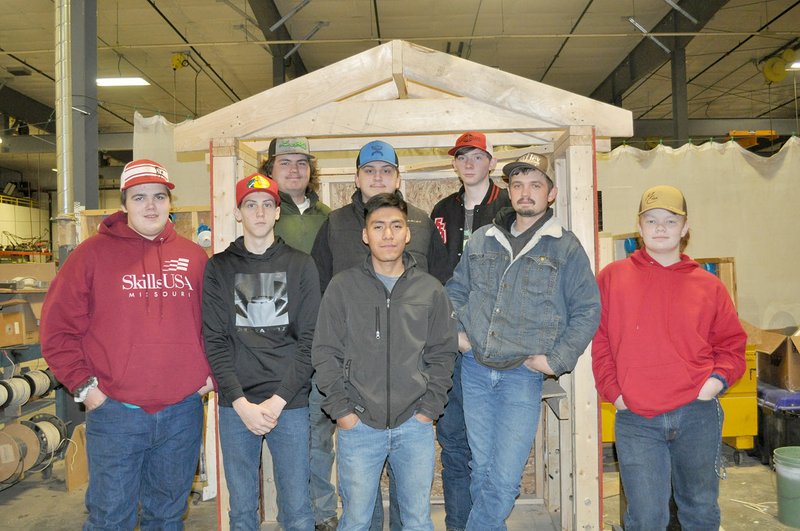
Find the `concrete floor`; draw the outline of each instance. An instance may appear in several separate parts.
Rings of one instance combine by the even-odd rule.
[[[63,477],[63,462],[56,462],[50,478],[45,479],[41,473],[34,473],[20,482],[0,492],[0,519],[2,528],[20,531],[72,531],[81,528],[86,515],[83,501],[84,491],[66,492]],[[722,512],[722,528],[726,531],[768,531],[791,529],[778,523],[774,472],[752,457],[743,456],[739,466],[733,466],[733,451],[726,447],[724,453],[729,463],[727,479],[721,483],[720,503]],[[509,531],[547,530],[554,529],[542,505],[523,500],[516,506],[508,523]],[[620,522],[619,511],[618,477],[610,460],[606,458],[608,471],[604,473],[604,529],[611,529]],[[205,502],[190,503],[186,524],[186,530],[213,531],[216,527],[217,510],[215,499]],[[443,531],[443,506],[435,503],[432,508],[436,530]],[[273,531],[277,526],[264,525],[263,530]]]

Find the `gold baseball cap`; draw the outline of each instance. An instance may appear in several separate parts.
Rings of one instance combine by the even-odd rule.
[[[502,171],[504,175],[504,181],[509,182],[512,172],[518,169],[532,169],[537,170],[546,176],[548,180],[552,183],[552,178],[547,174],[548,164],[548,159],[543,155],[532,152],[530,152],[523,155],[513,162],[507,164],[503,167]]]
[[[676,214],[684,216],[687,214],[687,210],[685,198],[680,190],[672,186],[666,185],[659,185],[646,190],[642,196],[639,209],[639,216],[647,211],[654,209],[664,209]]]

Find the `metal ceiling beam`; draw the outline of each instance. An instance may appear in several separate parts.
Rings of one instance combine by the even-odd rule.
[[[274,33],[268,29],[281,19],[281,15],[273,0],[247,0],[265,40],[292,40],[291,36],[288,31],[285,24],[281,25]],[[270,45],[270,52],[273,58],[273,87],[286,81],[286,70],[287,64],[283,59],[293,45]],[[291,58],[289,65],[292,71],[292,77],[296,78],[306,74],[307,70],[298,52]]]
[[[713,137],[722,140],[726,139],[730,130],[744,130],[753,131],[774,129],[777,134],[782,136],[795,134],[797,124],[793,118],[777,119],[762,118],[756,119],[732,118],[728,119],[688,119],[688,137],[694,139],[709,138]],[[674,125],[672,119],[636,119],[634,123],[634,137],[639,138],[653,137],[658,138],[672,138]]]
[[[670,60],[669,56],[665,55],[663,50],[649,39],[644,38],[634,49],[591,94],[591,98],[620,106],[625,92],[641,79]],[[695,25],[680,13],[673,9],[649,31],[653,33],[696,32],[702,29],[721,7],[728,3],[728,0],[682,0],[679,4],[681,8],[693,15],[698,21]],[[678,37],[666,43],[685,46],[691,41],[692,37]]]
[[[0,114],[8,115],[25,122],[50,133],[55,133],[56,127],[54,113],[54,109],[31,98],[4,85],[0,90]]]
[[[55,135],[29,135],[27,136],[3,136],[3,142],[0,146],[2,153],[22,154],[55,153]],[[98,150],[101,152],[125,151],[132,150],[133,140],[133,133],[105,133],[98,135]]]

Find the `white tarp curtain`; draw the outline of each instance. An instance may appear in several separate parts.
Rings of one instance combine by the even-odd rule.
[[[695,258],[735,257],[740,317],[762,328],[779,328],[800,324],[800,244],[798,220],[800,216],[800,139],[793,137],[772,157],[766,158],[750,153],[734,142],[705,144],[700,146],[686,145],[677,149],[661,146],[647,152],[624,145],[607,154],[598,154],[598,187],[602,192],[603,230],[615,234],[636,232],[636,213],[642,192],[653,185],[669,184],[680,188],[686,196],[691,233],[687,254]]]
[[[156,115],[147,118],[135,111],[134,118],[133,159],[145,158],[161,163],[168,171],[170,180],[177,186],[173,192],[176,206],[208,206],[210,202],[210,179],[207,165],[203,155],[187,160],[181,155],[180,161],[175,151],[173,141],[175,124],[173,124],[160,115]]]

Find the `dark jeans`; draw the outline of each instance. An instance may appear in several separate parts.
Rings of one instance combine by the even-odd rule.
[[[627,410],[617,412],[615,433],[621,478],[628,503],[624,521],[626,531],[665,529],[669,521],[669,499],[672,491],[678,510],[678,517],[683,531],[719,530],[720,514],[718,503],[719,483],[717,471],[720,450],[723,415],[718,399],[708,401],[695,400],[684,406],[649,419]]]
[[[203,416],[201,397],[194,393],[182,401],[150,415],[140,408],[131,408],[109,397],[100,407],[87,413],[87,453],[90,479],[86,495],[86,505],[90,515],[84,525],[84,531],[134,529],[137,522],[137,509],[141,503],[140,529],[144,531],[153,530],[174,531],[183,529],[183,518],[198,462]]]
[[[309,398],[310,444],[310,486],[312,507],[316,523],[321,523],[337,515],[338,498],[335,487],[331,481],[334,458],[333,437],[336,425],[321,409],[322,398],[314,379],[312,379],[312,387]]]
[[[465,530],[472,504],[470,489],[470,461],[472,457],[467,437],[464,415],[461,379],[462,355],[457,355],[453,376],[453,385],[448,394],[448,401],[443,415],[438,421],[436,427],[437,439],[441,447],[442,481],[445,509],[445,525],[448,530]]]

